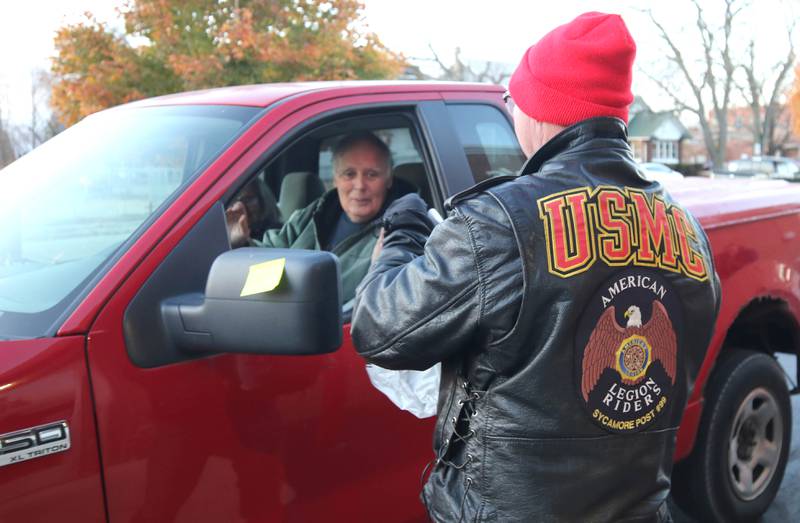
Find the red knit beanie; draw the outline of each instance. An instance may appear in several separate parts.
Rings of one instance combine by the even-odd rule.
[[[538,121],[567,126],[588,118],[599,116],[618,117],[627,123],[629,106],[633,99],[631,90],[632,68],[636,46],[625,24],[619,15],[590,12],[581,15],[572,21],[554,29],[527,50],[509,83],[509,91],[514,101],[524,113]]]

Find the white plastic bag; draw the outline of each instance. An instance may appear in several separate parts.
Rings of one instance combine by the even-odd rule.
[[[424,418],[431,417],[436,415],[442,364],[438,363],[425,371],[407,370],[389,370],[370,364],[366,365],[367,373],[374,387],[384,394],[399,408],[410,412],[418,418]]]

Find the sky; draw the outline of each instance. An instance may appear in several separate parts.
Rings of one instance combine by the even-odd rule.
[[[445,63],[451,63],[456,47],[460,47],[462,59],[473,61],[492,61],[514,66],[527,48],[554,27],[567,22],[584,11],[604,11],[622,15],[638,47],[633,87],[654,109],[670,109],[671,101],[647,77],[642,71],[659,72],[665,69],[664,46],[642,9],[652,9],[658,19],[663,21],[687,55],[697,54],[699,48],[693,9],[686,0],[663,1],[659,0],[559,0],[555,1],[511,0],[364,0],[364,22],[390,48],[414,60],[427,71],[436,72],[429,44]],[[49,58],[53,53],[53,37],[58,26],[79,20],[82,13],[89,11],[102,21],[122,27],[115,10],[122,0],[38,0],[23,2],[4,0],[0,9],[0,100],[6,108],[6,117],[13,122],[24,122],[30,116],[30,82],[32,69],[49,67]],[[758,0],[757,8],[749,11],[737,33],[737,45],[742,46],[754,38],[766,72],[767,62],[784,56],[788,47],[785,26],[787,20],[800,18],[800,0]],[[709,11],[723,4],[721,0],[702,0]],[[796,37],[795,47],[800,50],[800,40]]]

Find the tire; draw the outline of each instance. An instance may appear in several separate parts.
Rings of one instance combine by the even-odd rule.
[[[778,492],[786,467],[791,439],[791,402],[783,372],[774,358],[766,354],[747,350],[732,349],[722,356],[708,382],[705,395],[705,406],[692,455],[676,466],[673,476],[673,494],[678,506],[700,521],[729,522],[744,522],[755,521],[766,511]]]

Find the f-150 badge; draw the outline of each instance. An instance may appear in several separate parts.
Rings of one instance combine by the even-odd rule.
[[[4,466],[69,450],[71,444],[69,429],[65,420],[0,435],[0,466]]]
[[[665,411],[669,411],[676,400],[672,394],[677,377],[678,345],[675,322],[681,324],[681,310],[668,283],[654,271],[633,269],[621,272],[604,284],[593,298],[582,318],[576,341],[577,383],[580,395],[594,421],[607,430],[620,433],[640,431],[648,427]]]

